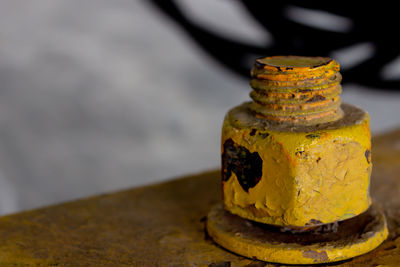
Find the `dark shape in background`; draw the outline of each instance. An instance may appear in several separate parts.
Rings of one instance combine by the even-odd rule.
[[[187,16],[174,0],[151,0],[150,2],[181,26],[190,37],[204,50],[225,67],[248,79],[251,66],[251,59],[262,56],[275,55],[331,56],[332,52],[366,42],[373,44],[374,52],[354,67],[341,69],[345,83],[355,83],[374,88],[393,90],[400,88],[400,78],[385,80],[382,75],[383,68],[393,61],[398,56],[400,51],[399,40],[396,36],[398,11],[396,7],[380,3],[371,3],[351,1],[337,1],[333,2],[325,1],[270,1],[240,0],[243,6],[243,11],[248,12],[273,36],[273,45],[257,46],[232,40],[216,34],[193,21]],[[322,17],[335,15],[351,22],[350,27],[339,29],[325,29],[316,23],[314,25],[302,23],[295,19],[289,17],[292,9],[319,11]]]

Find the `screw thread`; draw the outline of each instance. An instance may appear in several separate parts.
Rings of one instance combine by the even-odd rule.
[[[253,89],[249,96],[254,100],[249,109],[255,112],[257,116],[273,121],[296,124],[311,125],[334,121],[339,119],[344,115],[340,107],[341,103],[341,76],[339,72],[339,65],[336,61],[329,58],[317,57],[276,56],[257,59],[251,73],[252,78],[250,85]]]

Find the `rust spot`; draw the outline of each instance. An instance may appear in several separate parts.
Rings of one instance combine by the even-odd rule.
[[[324,96],[318,95],[316,95],[312,97],[306,101],[306,103],[310,103],[320,101],[322,101],[326,99]]]
[[[266,138],[271,134],[267,133],[259,133],[260,136],[264,138]]]
[[[314,259],[316,263],[317,262],[325,262],[329,260],[328,256],[325,250],[320,252],[311,250],[308,251],[303,251],[303,253],[302,253],[304,257]]]
[[[318,157],[316,161],[318,164],[321,159],[321,157]]]
[[[296,151],[295,153],[296,157],[305,159],[306,157],[307,159],[308,154],[307,156],[307,152],[306,154],[305,151]]]
[[[368,148],[365,152],[365,156],[368,163],[369,165],[371,162],[371,153],[369,149]]]
[[[318,134],[308,134],[307,136],[306,134],[306,138],[311,139],[320,138],[320,135]]]
[[[256,129],[252,129],[251,133],[250,131],[250,136],[254,136],[256,134],[257,130]]]
[[[260,180],[262,176],[262,165],[263,161],[257,152],[252,153],[244,147],[236,144],[234,142],[232,139],[228,139],[223,145],[222,164],[222,180],[225,181],[229,180],[233,171],[236,175],[239,183],[243,189],[247,192],[251,188],[257,185]]]
[[[323,224],[323,222],[319,220],[313,219],[312,219],[305,225],[318,225]]]

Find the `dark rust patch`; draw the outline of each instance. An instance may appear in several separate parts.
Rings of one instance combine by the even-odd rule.
[[[299,89],[299,92],[309,92],[313,90],[310,89]]]
[[[308,223],[303,227],[282,227],[279,229],[281,232],[285,232],[293,234],[317,234],[315,235],[322,234],[328,234],[335,233],[338,231],[339,227],[339,223],[335,222],[327,224],[322,224],[322,222],[315,220],[315,221],[320,223],[316,224],[312,224]]]
[[[306,135],[306,138],[311,139],[320,138],[320,134],[310,134]]]
[[[295,154],[297,157],[301,157],[304,152],[305,151],[296,151]]]
[[[266,138],[271,134],[264,132],[266,133],[259,133],[260,136],[264,138]]]
[[[369,149],[368,148],[365,152],[365,156],[368,163],[369,165],[371,162],[371,153]]]
[[[312,97],[306,101],[306,103],[310,103],[315,102],[322,101],[326,99],[324,96],[318,95],[316,95]]]
[[[307,153],[304,151],[296,151],[295,154],[298,158],[306,159],[308,157],[308,153]]]
[[[319,220],[313,219],[312,219],[305,225],[318,225],[323,224],[323,222]]]
[[[250,136],[254,136],[256,134],[257,130],[256,129],[252,129],[251,133],[250,131]]]
[[[262,165],[263,161],[257,152],[252,153],[244,147],[236,144],[232,139],[227,139],[223,145],[222,164],[222,180],[225,181],[229,180],[233,172],[236,174],[238,181],[243,189],[247,192],[251,188],[255,186],[260,180],[262,176]]]
[[[317,262],[324,262],[329,260],[328,256],[326,252],[327,251],[316,252],[318,251],[308,250],[310,251],[305,251],[302,253],[304,257],[314,259],[316,263]]]

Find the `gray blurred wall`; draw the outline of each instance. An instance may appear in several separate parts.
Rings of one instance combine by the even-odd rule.
[[[233,75],[212,61],[187,38],[181,30],[143,1],[127,0],[38,0],[34,1],[14,0],[1,0],[0,17],[0,214],[18,211],[91,195],[154,182],[219,167],[220,129],[225,112],[231,107],[247,100],[249,91],[247,83]],[[255,43],[270,42],[270,37],[259,26],[242,12],[235,1],[208,1],[180,0],[193,17],[234,38],[239,36]],[[400,94],[367,90],[354,86],[347,86],[343,99],[368,110],[371,115],[373,132],[378,133],[400,125]]]

